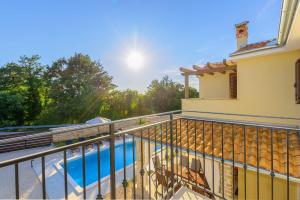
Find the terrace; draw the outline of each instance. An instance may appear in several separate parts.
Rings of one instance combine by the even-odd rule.
[[[203,118],[199,117],[189,117],[184,115],[185,111],[175,111],[161,114],[144,116],[83,127],[68,128],[62,131],[46,132],[1,140],[0,144],[10,144],[24,140],[30,140],[39,137],[65,135],[75,132],[98,134],[97,137],[56,148],[39,149],[21,157],[4,160],[0,163],[0,174],[1,198],[87,199],[211,199],[296,199],[300,181],[300,158],[299,129],[286,126],[278,126],[267,124]],[[131,120],[137,120],[150,118],[159,116],[160,120],[128,129],[117,131],[120,123],[127,123]],[[25,174],[26,168],[31,170],[31,174]],[[100,130],[105,127],[108,132]]]

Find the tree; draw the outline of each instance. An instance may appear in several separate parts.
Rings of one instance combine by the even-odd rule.
[[[37,61],[41,58],[36,55],[29,57],[23,55],[17,63],[9,63],[1,68],[0,69],[0,91],[5,93],[2,93],[2,98],[0,103],[4,105],[9,102],[12,103],[7,106],[11,106],[13,103],[12,99],[22,100],[22,114],[23,120],[19,119],[11,123],[18,123],[15,125],[21,125],[20,123],[30,124],[40,113],[42,109],[41,94],[43,70],[45,68]],[[0,110],[0,112],[5,112],[5,110]],[[3,106],[2,109],[6,109]],[[7,115],[7,120],[9,117]]]
[[[112,77],[105,71],[100,63],[92,60],[88,55],[85,55],[76,53],[75,55],[67,59],[63,58],[59,59],[53,63],[51,67],[48,68],[45,74],[46,84],[48,89],[46,98],[47,108],[41,117],[40,122],[51,120],[52,123],[78,123],[97,116],[99,114],[101,105],[105,98],[115,87],[112,83]]]
[[[106,103],[103,103],[101,108],[100,115],[109,118],[113,120],[119,119],[136,116],[151,113],[150,109],[146,107],[145,101],[145,97],[143,94],[139,94],[137,90],[130,90],[128,89],[124,91],[120,91],[116,90],[111,93],[107,98],[105,102]]]
[[[26,97],[25,95],[26,115],[26,120],[29,122],[35,120],[42,110],[41,92],[40,90],[42,87],[43,80],[42,79],[44,70],[44,66],[43,66],[37,61],[41,58],[37,55],[33,55],[35,56],[29,57],[24,56],[20,58],[19,63],[19,64],[23,71],[23,77],[24,75],[25,84],[24,84],[27,88]]]
[[[151,83],[148,87],[147,93],[147,97],[151,107],[154,112],[164,112],[169,111],[176,110],[180,109],[181,105],[181,100],[184,96],[184,86],[171,80],[167,75],[160,80],[153,80]],[[198,96],[198,92],[194,88],[190,88],[191,97],[195,97]]]
[[[21,89],[25,84],[25,80],[24,71],[19,64],[15,63],[9,63],[4,66],[0,68],[0,91],[15,90]]]
[[[87,55],[75,53],[75,55],[68,58],[61,58],[53,62],[51,66],[44,66],[39,62],[40,57],[36,55],[30,57],[24,56],[20,58],[18,62],[9,63],[0,68],[0,126],[41,124],[81,123],[97,116],[103,116],[113,120],[118,119],[180,109],[181,105],[181,100],[184,96],[184,89],[183,85],[173,81],[166,76],[159,80],[153,80],[147,90],[146,94],[142,94],[135,90],[128,89],[123,91],[116,90],[111,78],[99,62],[93,60]],[[196,89],[190,87],[190,97],[197,97],[198,93]]]
[[[25,118],[25,109],[23,105],[24,105],[24,99],[21,94],[5,91],[0,91],[0,126],[11,126],[20,125],[24,124]]]

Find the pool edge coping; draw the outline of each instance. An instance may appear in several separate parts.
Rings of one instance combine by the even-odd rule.
[[[67,182],[70,183],[70,184],[77,194],[78,195],[80,195],[83,191],[83,187],[80,186],[72,177],[68,172],[67,174]],[[63,159],[61,159],[55,163],[52,164],[57,171],[64,177],[64,168],[60,165],[64,162]],[[89,190],[95,187],[98,183],[98,181],[94,181],[96,182],[91,183],[88,185],[86,185],[86,190]],[[107,181],[108,178],[110,181],[110,175],[108,175],[100,179],[101,187],[103,183],[103,182]],[[71,157],[66,161],[75,160],[82,158],[82,155],[78,155]],[[86,153],[86,155],[97,153],[98,152],[94,149]],[[115,174],[122,172],[124,169],[124,167],[122,167],[122,168],[116,171]],[[126,165],[126,170],[132,167],[133,165],[133,163],[127,166]],[[110,148],[108,147],[110,146],[106,146],[100,150],[103,151]],[[116,145],[120,145],[124,143],[121,141],[117,141]],[[133,141],[129,139],[126,139],[125,144],[131,142]],[[135,165],[136,163],[138,161],[135,161]],[[108,189],[107,193],[109,191]]]

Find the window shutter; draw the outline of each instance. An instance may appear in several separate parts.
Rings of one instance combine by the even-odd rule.
[[[300,59],[296,62],[295,71],[295,84],[296,100],[297,104],[300,104]]]
[[[230,94],[230,98],[237,98],[237,74],[235,73],[231,73],[229,74]]]

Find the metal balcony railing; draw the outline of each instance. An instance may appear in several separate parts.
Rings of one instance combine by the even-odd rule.
[[[95,138],[33,154],[0,162],[0,168],[9,167],[14,168],[14,181],[15,193],[8,198],[23,198],[20,189],[20,178],[22,174],[19,167],[22,162],[40,159],[42,196],[36,198],[52,198],[47,190],[46,161],[47,157],[57,153],[62,153],[63,171],[63,185],[61,189],[64,194],[63,198],[68,199],[70,194],[68,164],[70,158],[68,152],[74,149],[80,149],[79,156],[82,160],[82,165],[77,169],[82,171],[82,190],[77,195],[84,199],[96,198],[125,199],[154,199],[171,198],[182,187],[186,187],[204,197],[212,199],[234,199],[241,195],[243,200],[249,197],[249,188],[247,178],[249,170],[256,173],[255,191],[257,200],[265,191],[260,191],[260,182],[261,174],[270,178],[271,184],[269,191],[274,200],[274,178],[280,178],[285,181],[286,193],[285,198],[290,200],[290,191],[291,183],[300,183],[300,173],[297,166],[298,155],[296,151],[299,146],[299,129],[286,127],[224,120],[177,116],[182,111],[175,111],[160,114],[137,117],[132,119],[156,116],[169,116],[169,119],[154,123],[122,131],[115,131],[115,123],[127,121],[122,120],[81,128],[72,128],[62,131],[49,132],[26,136],[27,140],[35,137],[61,133],[101,126],[109,126],[109,133]],[[95,146],[97,179],[94,188],[87,184],[87,173],[91,172],[86,170],[87,149],[90,145]],[[101,152],[104,147],[100,145],[105,141],[109,141],[109,189],[103,189],[104,180],[101,175]],[[115,147],[117,141],[122,143],[123,152],[121,173],[116,168],[116,156]],[[0,144],[26,139],[21,137],[0,140]],[[126,152],[126,143],[129,139],[133,143],[131,155]],[[243,185],[237,177],[236,169],[243,171]],[[227,188],[225,181],[229,176],[231,185]],[[128,167],[127,162],[128,158],[132,159],[132,167]],[[93,196],[90,190],[96,190],[97,195]],[[278,155],[278,144],[283,150]],[[284,160],[277,157],[282,154]],[[231,172],[224,170],[229,167]]]

